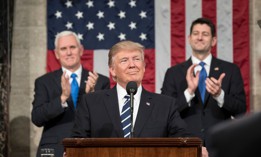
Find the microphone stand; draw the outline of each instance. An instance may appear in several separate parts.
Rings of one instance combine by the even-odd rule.
[[[131,108],[130,106],[131,114],[131,130],[129,138],[133,138],[134,137],[134,133],[133,120],[133,112],[134,98],[133,92],[131,92],[130,95],[130,100]]]

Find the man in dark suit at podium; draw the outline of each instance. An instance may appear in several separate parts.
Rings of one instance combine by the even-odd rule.
[[[88,137],[118,137],[120,138],[127,137],[182,137],[191,135],[186,130],[186,125],[180,116],[175,104],[175,99],[171,97],[150,92],[141,86],[145,70],[144,51],[144,47],[138,43],[130,41],[123,41],[116,44],[110,49],[109,56],[109,63],[110,74],[117,83],[115,87],[111,89],[92,93],[83,96],[79,105],[75,119],[75,123],[72,132],[72,137],[79,137],[83,138]],[[130,114],[127,118],[122,118],[129,109],[124,109],[126,104],[129,103],[125,99],[128,95],[126,91],[126,86],[130,81],[134,81],[137,85],[137,92],[134,96],[133,113],[133,118]],[[130,120],[131,116],[133,119],[133,129],[131,124],[125,126],[125,122]],[[202,148],[203,156],[207,156],[206,148]]]
[[[75,33],[70,31],[63,31],[56,36],[55,45],[55,54],[61,65],[61,69],[48,73],[40,77],[35,80],[35,93],[33,102],[32,117],[32,122],[39,127],[44,127],[38,149],[37,157],[40,157],[40,150],[43,148],[50,148],[55,150],[55,157],[60,157],[63,153],[62,139],[70,136],[74,118],[75,111],[79,97],[83,94],[103,89],[110,89],[110,82],[108,78],[95,72],[93,73],[83,68],[81,64],[80,59],[83,53],[83,47],[81,44],[79,39]],[[69,77],[74,73],[77,76],[75,80],[78,87],[75,99],[74,100],[71,91],[73,79]]]
[[[152,93],[142,87],[142,81],[145,70],[144,51],[144,47],[138,43],[127,41],[123,41],[116,44],[110,49],[109,55],[109,64],[110,74],[117,83],[115,87],[111,89],[88,94],[83,96],[79,105],[75,119],[75,123],[72,132],[72,137],[129,137],[129,135],[125,136],[122,126],[121,119],[122,110],[124,105],[126,94],[127,96],[126,87],[130,81],[134,81],[137,85],[137,92],[134,96],[133,115],[134,137],[172,137],[187,136],[186,125],[180,117],[178,112],[174,105],[175,99],[163,95]]]

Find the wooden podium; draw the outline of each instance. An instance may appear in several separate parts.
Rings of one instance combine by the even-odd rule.
[[[202,141],[198,138],[64,138],[63,143],[67,156],[68,157],[201,157],[201,153]]]

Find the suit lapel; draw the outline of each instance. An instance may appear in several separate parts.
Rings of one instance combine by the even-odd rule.
[[[187,84],[186,77],[187,71],[188,69],[192,64],[191,58],[189,59],[185,62],[184,63],[182,66],[182,71],[183,73],[181,78],[183,79],[182,81],[181,85],[182,85],[183,92],[188,86]],[[182,78],[186,78],[184,79]]]
[[[142,92],[141,97],[139,108],[136,120],[134,130],[134,137],[139,137],[140,134],[147,121],[148,121],[151,113],[154,106],[152,97],[150,93],[148,92],[143,88]]]
[[[80,87],[79,91],[79,95],[81,95],[85,93],[85,89],[86,85],[85,81],[87,80],[88,76],[89,76],[88,71],[83,68],[82,70],[81,79]]]
[[[119,137],[123,137],[123,133],[122,128],[119,110],[118,99],[116,88],[116,85],[115,87],[107,91],[104,101],[104,104],[110,117],[117,134],[118,134]]]
[[[62,73],[63,75],[62,69],[60,69],[54,72],[54,79],[56,83],[60,90],[61,91],[62,91],[61,88],[61,79]]]

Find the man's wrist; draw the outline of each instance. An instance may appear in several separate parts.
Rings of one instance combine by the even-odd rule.
[[[186,89],[187,91],[190,95],[194,95],[194,91],[189,88]]]
[[[62,104],[66,102],[67,98],[66,96],[62,95],[61,95],[60,99],[61,97],[61,102]]]

